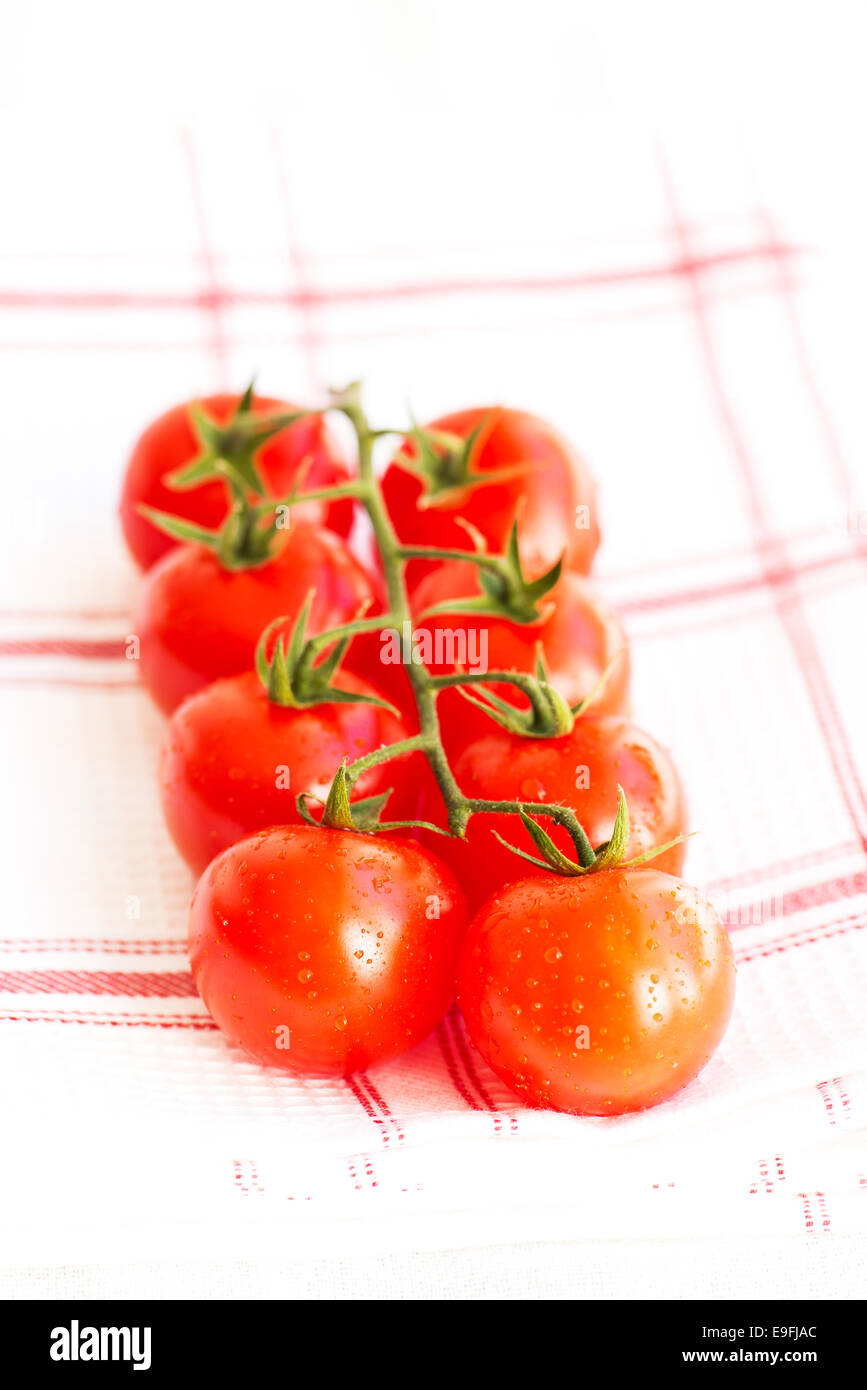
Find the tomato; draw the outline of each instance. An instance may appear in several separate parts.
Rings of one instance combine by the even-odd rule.
[[[489,733],[467,746],[451,766],[463,794],[473,800],[538,802],[572,807],[594,848],[610,839],[618,804],[618,786],[623,788],[629,808],[630,832],[624,858],[629,859],[688,832],[686,802],[679,775],[665,748],[623,716],[593,716],[588,714],[578,718],[569,736],[540,740],[523,737],[489,723]],[[516,815],[478,813],[469,820],[465,839],[436,837],[436,850],[454,871],[473,910],[507,882],[535,875],[550,877],[547,870],[537,869],[502,846],[491,833],[493,829],[520,848],[532,851]],[[426,787],[417,817],[445,826],[445,814],[441,798]],[[675,875],[682,871],[686,847],[683,840],[653,861],[656,868]],[[542,822],[557,845],[574,859],[576,852],[568,833],[546,818]]]
[[[426,664],[435,675],[455,671],[457,662],[466,670],[513,670],[533,674],[536,668],[537,646],[541,643],[551,685],[573,706],[590,694],[609,667],[608,678],[593,707],[595,713],[622,713],[628,709],[631,668],[626,637],[617,615],[585,578],[567,571],[540,604],[547,615],[537,623],[522,625],[497,617],[446,612],[415,621],[416,651],[425,656],[422,642],[427,642],[432,659]],[[454,690],[446,689],[437,698],[446,749],[454,757],[467,743],[489,732],[492,722]],[[422,581],[414,596],[414,612],[423,613],[427,608],[479,591],[474,566],[461,563],[445,565]],[[518,706],[526,706],[526,699],[512,687],[496,684],[489,689]],[[373,662],[369,658],[364,670],[373,683],[379,683]]]
[[[408,730],[387,710],[371,704],[330,702],[295,709],[273,703],[257,674],[253,671],[214,682],[185,701],[175,712],[167,730],[160,761],[160,791],[165,820],[180,854],[198,875],[217,853],[251,832],[271,825],[304,823],[296,809],[296,795],[308,791],[323,801],[344,756],[350,762],[377,748],[408,737]],[[369,769],[354,786],[353,800],[395,789],[382,816],[389,821],[411,814],[409,783],[415,782],[420,753]],[[365,682],[343,671],[336,680],[340,689],[358,694],[376,694]]]
[[[491,1068],[530,1105],[580,1114],[615,1115],[656,1105],[684,1087],[704,1067],[723,1037],[733,1007],[735,970],[730,940],[712,907],[692,887],[652,866],[601,871],[581,878],[534,878],[516,882],[492,897],[471,922],[459,969],[459,1000],[470,1037]]]
[[[179,544],[138,512],[141,503],[216,531],[225,519],[228,509],[226,485],[218,479],[184,490],[169,487],[164,478],[191,463],[200,450],[190,413],[193,401],[174,407],[152,422],[136,442],[127,466],[120,503],[122,529],[130,551],[141,568],[146,569]],[[312,489],[338,485],[348,478],[348,469],[321,417],[313,416],[295,423],[266,442],[256,459],[270,496],[287,496],[302,462],[310,460],[304,486]],[[319,521],[346,537],[354,520],[352,500],[343,499],[330,504],[314,503],[295,510],[294,519]],[[228,422],[239,405],[240,397],[218,393],[198,402],[209,417],[220,424]],[[253,400],[252,413],[289,412],[298,408],[278,399],[259,397]]]
[[[181,546],[165,556],[145,576],[138,595],[133,629],[140,641],[140,670],[143,683],[164,713],[171,713],[185,698],[217,678],[250,670],[261,631],[282,614],[293,620],[299,613],[310,589],[316,588],[307,633],[310,636],[352,620],[362,603],[375,597],[371,580],[340,539],[327,530],[302,522],[288,529],[282,549],[268,562],[244,569],[226,570],[209,550],[199,546]],[[346,662],[351,666],[351,647]]]
[[[191,967],[199,992],[222,1032],[257,1059],[302,1076],[341,1076],[394,1057],[421,1041],[439,1022],[453,998],[457,957],[467,924],[466,905],[448,868],[409,840],[300,826],[265,829],[231,846],[208,866],[197,887],[191,909],[189,936]]]
[[[459,520],[469,521],[487,541],[489,551],[503,553],[518,507],[521,556],[529,578],[548,570],[565,550],[567,566],[587,574],[600,542],[595,483],[587,465],[571,445],[550,424],[526,412],[497,406],[462,410],[435,420],[427,429],[446,432],[467,439],[476,428],[480,428],[476,450],[471,462],[471,473],[482,474],[515,468],[514,474],[494,483],[427,494],[421,479],[394,460],[381,480],[385,502],[400,539],[406,544],[465,550],[474,548]],[[431,561],[412,560],[406,570],[410,589],[432,568]],[[417,451],[414,442],[405,443],[401,453],[412,458]]]

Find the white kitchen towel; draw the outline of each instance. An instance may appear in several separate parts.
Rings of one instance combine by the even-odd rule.
[[[863,303],[863,275],[840,247],[822,248],[797,196],[767,199],[742,153],[726,143],[656,142],[636,123],[567,130],[559,120],[534,147],[510,110],[495,141],[481,119],[458,139],[450,112],[421,111],[403,136],[387,108],[358,115],[364,159],[342,161],[327,110],[299,130],[288,120],[99,127],[97,136],[32,124],[22,145],[3,149],[4,186],[23,185],[0,225],[0,350],[6,395],[0,685],[4,769],[0,978],[2,1266],[9,1270],[190,1262],[303,1260],[538,1243],[659,1242],[712,1242],[834,1241],[854,1282],[863,1271],[867,1202],[867,736],[863,642],[867,579],[863,357],[849,302]],[[410,1056],[345,1081],[299,1081],[251,1063],[215,1031],[191,983],[184,947],[190,881],[161,824],[154,774],[162,727],[123,652],[135,575],[118,536],[114,507],[125,456],[139,427],[175,400],[245,383],[255,370],[262,389],[314,401],[327,385],[364,377],[373,418],[388,423],[495,400],[548,416],[588,455],[601,481],[604,541],[595,578],[623,612],[635,653],[635,717],[674,750],[700,834],[690,842],[686,875],[709,893],[733,931],[739,968],[736,1015],[720,1052],[696,1083],[658,1110],[616,1120],[579,1119],[523,1108],[476,1055],[455,1012]],[[408,173],[409,139],[427,151],[429,177]],[[517,160],[524,193],[511,197]]]

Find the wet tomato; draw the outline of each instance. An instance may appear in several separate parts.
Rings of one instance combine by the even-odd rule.
[[[203,874],[193,898],[189,929],[191,967],[200,994],[222,1032],[256,1059],[303,1076],[341,1076],[392,1058],[421,1041],[439,1022],[454,996],[456,963],[468,920],[463,897],[448,868],[411,841],[303,826],[265,829],[237,843],[215,859]]]
[[[308,793],[324,802],[334,775],[344,758],[349,763],[378,748],[408,737],[408,729],[386,709],[367,703],[325,702],[297,709],[272,702],[256,672],[249,672],[214,682],[185,701],[175,712],[167,728],[160,761],[160,793],[165,820],[176,846],[188,865],[199,875],[214,856],[250,832],[274,825],[303,823],[295,804],[298,793]],[[422,777],[422,755],[416,754],[368,769],[354,785],[354,800],[394,789],[383,818],[396,821],[413,814],[416,788]],[[340,690],[374,696],[368,684],[346,672],[336,677]]]
[[[539,740],[523,737],[489,723],[489,732],[463,748],[452,768],[463,795],[473,799],[561,804],[573,809],[594,848],[610,839],[618,803],[618,786],[623,789],[629,807],[630,833],[624,857],[628,860],[688,832],[686,802],[681,780],[669,754],[657,741],[623,716],[594,716],[589,713],[577,719],[571,733],[561,738]],[[479,813],[470,818],[465,839],[436,837],[436,851],[451,865],[473,910],[507,882],[535,874],[549,878],[548,870],[538,870],[500,844],[491,830],[523,848],[529,848],[515,815]],[[654,867],[676,875],[682,871],[687,846],[683,840],[653,860]],[[441,799],[428,785],[418,809],[418,818],[445,825]],[[575,850],[568,833],[546,819],[543,824],[559,848],[574,858]]]
[[[516,882],[489,899],[470,925],[459,970],[459,1000],[471,1039],[494,1071],[529,1104],[579,1114],[609,1116],[653,1106],[673,1096],[702,1070],[722,1040],[733,1007],[735,974],[731,943],[713,908],[691,887],[651,866],[606,870],[579,878],[537,878]]]

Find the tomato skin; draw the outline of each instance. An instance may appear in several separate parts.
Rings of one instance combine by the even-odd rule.
[[[289,530],[282,550],[268,563],[232,572],[223,568],[211,552],[197,546],[181,546],[162,559],[147,573],[140,587],[132,624],[140,640],[140,673],[143,683],[163,713],[171,713],[184,699],[217,678],[247,671],[253,666],[256,647],[263,629],[278,616],[297,617],[311,588],[316,588],[308,625],[308,636],[352,620],[364,600],[376,598],[370,579],[337,535],[308,523],[300,523]]]
[[[551,685],[573,706],[590,694],[607,668],[611,668],[603,688],[593,705],[594,713],[625,713],[629,706],[631,666],[627,639],[616,613],[586,579],[567,571],[542,603],[547,615],[539,622],[523,626],[498,617],[444,612],[413,624],[420,643],[428,633],[435,657],[438,638],[442,656],[448,658],[450,634],[459,654],[462,642],[468,655],[464,667],[472,671],[476,660],[489,670],[514,670],[534,675],[536,669],[537,645],[541,642]],[[453,757],[470,742],[490,731],[491,721],[454,690],[446,689],[437,698],[447,752]],[[413,597],[414,612],[421,614],[428,607],[477,592],[474,567],[462,563],[447,565],[421,582]],[[494,693],[520,707],[526,707],[526,698],[509,685],[492,685]],[[457,669],[449,660],[432,660],[428,668],[435,674],[445,674]],[[365,671],[375,681],[372,663]]]
[[[227,488],[219,479],[183,491],[169,487],[162,479],[191,463],[200,449],[190,416],[191,401],[172,408],[149,424],[134,446],[126,469],[120,502],[120,518],[127,545],[138,565],[146,570],[179,544],[138,513],[140,503],[180,517],[210,529],[218,529],[228,512]],[[350,473],[321,417],[309,417],[287,428],[265,444],[256,459],[270,496],[287,496],[302,462],[311,459],[304,486],[310,489],[340,485]],[[295,519],[318,522],[346,537],[354,520],[352,499],[343,499],[329,504],[315,503],[296,509]],[[238,407],[240,396],[216,393],[197,402],[216,423],[227,423]],[[299,408],[275,398],[255,397],[252,412],[291,411]]]
[[[657,741],[623,716],[593,716],[588,714],[578,718],[570,735],[549,741],[524,738],[489,723],[489,733],[465,747],[453,764],[453,773],[464,795],[472,799],[542,802],[572,807],[594,848],[610,838],[618,803],[618,784],[625,792],[630,818],[630,834],[624,858],[629,859],[688,832],[686,800],[681,780],[668,752]],[[520,848],[536,853],[516,816],[480,814],[471,817],[464,840],[436,837],[435,851],[451,866],[473,911],[507,882],[528,877],[551,878],[547,870],[538,869],[511,853],[495,839],[492,829]],[[682,872],[687,845],[681,841],[652,862],[657,869],[676,875]],[[418,810],[419,818],[446,825],[441,803],[427,791]],[[575,850],[568,833],[544,818],[541,822],[557,845],[574,860]],[[580,769],[582,786],[576,786]]]
[[[457,959],[467,924],[466,905],[449,869],[410,841],[292,825],[260,831],[229,848],[207,867],[192,902],[189,930],[191,968],[200,994],[221,1030],[256,1059],[302,1076],[342,1076],[394,1057],[421,1041],[438,1023],[453,999]],[[289,1028],[290,1047],[277,1047],[279,1027]],[[435,902],[440,916],[425,915]]]
[[[166,731],[160,762],[160,792],[165,822],[182,857],[198,876],[215,855],[253,831],[277,824],[303,824],[295,805],[297,794],[308,791],[324,801],[333,778],[344,756],[350,762],[377,748],[407,737],[409,732],[389,711],[369,704],[327,703],[295,709],[274,704],[254,671],[214,682],[185,701],[175,712]],[[401,796],[399,784],[416,779],[407,766],[410,759],[397,760],[369,769],[354,786],[354,800],[396,788],[386,807],[386,819],[402,819],[410,788]],[[339,688],[355,693],[376,694],[366,683],[346,672],[338,677]]]
[[[484,536],[492,553],[503,552],[520,502],[519,529],[521,553],[527,575],[533,578],[552,565],[565,550],[567,566],[585,574],[589,571],[600,540],[595,482],[584,460],[564,437],[545,421],[524,411],[495,406],[466,409],[439,418],[426,427],[467,437],[478,425],[482,427],[473,470],[484,473],[523,463],[531,465],[526,472],[497,484],[484,485],[419,506],[426,492],[419,478],[393,461],[381,480],[386,505],[401,541],[410,544],[469,550],[473,547],[466,530],[458,524],[458,518],[471,522]],[[432,568],[431,561],[412,560],[407,567],[407,584],[412,588]],[[576,507],[587,506],[590,522],[585,528],[576,525]],[[414,445],[404,444],[403,452],[412,454]]]
[[[459,969],[459,1000],[471,1039],[493,1070],[530,1105],[578,1114],[608,1116],[643,1109],[668,1099],[699,1074],[721,1041],[733,1008],[735,975],[731,943],[715,912],[689,884],[649,867],[603,871],[583,878],[518,881],[493,896],[474,918],[468,932]],[[581,1026],[589,1029],[589,1047],[578,1047]]]

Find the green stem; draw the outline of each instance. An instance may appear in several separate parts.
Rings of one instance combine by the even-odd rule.
[[[520,689],[532,700],[538,689],[538,682],[529,674],[516,671],[503,671],[496,670],[481,672],[465,672],[431,677],[431,685],[435,690],[467,684],[511,684]]]
[[[466,798],[457,784],[444,750],[436,706],[437,692],[444,687],[478,681],[510,683],[522,689],[535,704],[539,686],[523,673],[498,671],[433,677],[422,663],[411,662],[405,667],[417,708],[420,730],[416,736],[371,752],[345,768],[345,776],[350,786],[367,769],[410,751],[424,752],[445,802],[449,831],[462,838],[473,813],[536,814],[553,820],[569,832],[582,868],[594,864],[595,852],[574,812],[569,807],[539,803],[495,802]],[[360,475],[356,492],[367,512],[375,536],[385,578],[389,608],[388,618],[365,620],[324,634],[313,640],[325,646],[350,631],[371,630],[386,626],[402,629],[404,624],[413,625],[405,580],[406,563],[409,558],[449,558],[450,552],[430,548],[401,546],[391,522],[373,468],[373,446],[380,433],[372,430],[355,391],[336,404],[350,420],[357,435]],[[498,570],[505,564],[503,557],[488,557],[451,551],[450,555]]]
[[[484,552],[420,546],[399,546],[397,552],[400,559],[405,560],[416,558],[420,559],[464,561],[497,573],[503,573],[505,567],[501,556],[488,554]]]
[[[584,867],[589,867],[596,858],[595,852],[574,812],[571,808],[553,804],[525,802],[519,803],[507,801],[489,801],[478,799],[471,799],[467,803],[471,813],[518,814],[524,813],[543,816],[553,820],[567,830],[574,843],[580,864]]]
[[[396,621],[394,613],[389,613],[368,618],[362,618],[341,626],[329,629],[320,634],[306,639],[305,646],[309,655],[308,662],[321,649],[345,638],[393,627]]]
[[[369,490],[357,481],[347,484],[314,490],[294,495],[290,493],[287,497],[270,499],[266,502],[257,505],[254,510],[259,515],[265,515],[281,507],[294,507],[306,503],[323,500],[328,501],[350,498],[363,500]]]
[[[431,683],[436,692],[444,688],[471,685],[508,684],[520,690],[530,702],[535,729],[539,731],[538,736],[554,736],[555,732],[568,732],[559,727],[554,717],[550,700],[537,680],[528,674],[514,671],[495,671],[466,672],[432,678]],[[503,713],[502,702],[495,702],[492,691],[489,697],[490,704],[497,704]],[[564,715],[567,720],[571,718],[571,710]],[[494,712],[491,718],[499,718]]]
[[[360,758],[348,766],[346,770],[347,783],[351,786],[369,769],[411,752],[427,750],[428,742],[424,735],[420,734],[395,743],[378,748]]]
[[[361,405],[353,401],[345,404],[342,408],[354,426],[358,441],[360,478],[367,488],[363,500],[376,540],[385,577],[389,607],[398,631],[406,623],[413,624],[405,581],[405,562],[400,553],[401,549],[373,472],[373,444],[375,439]],[[413,690],[425,753],[446,805],[449,828],[454,834],[463,835],[469,815],[467,804],[453,775],[442,745],[435,694],[431,686],[429,673],[423,665],[411,662],[405,668]]]

